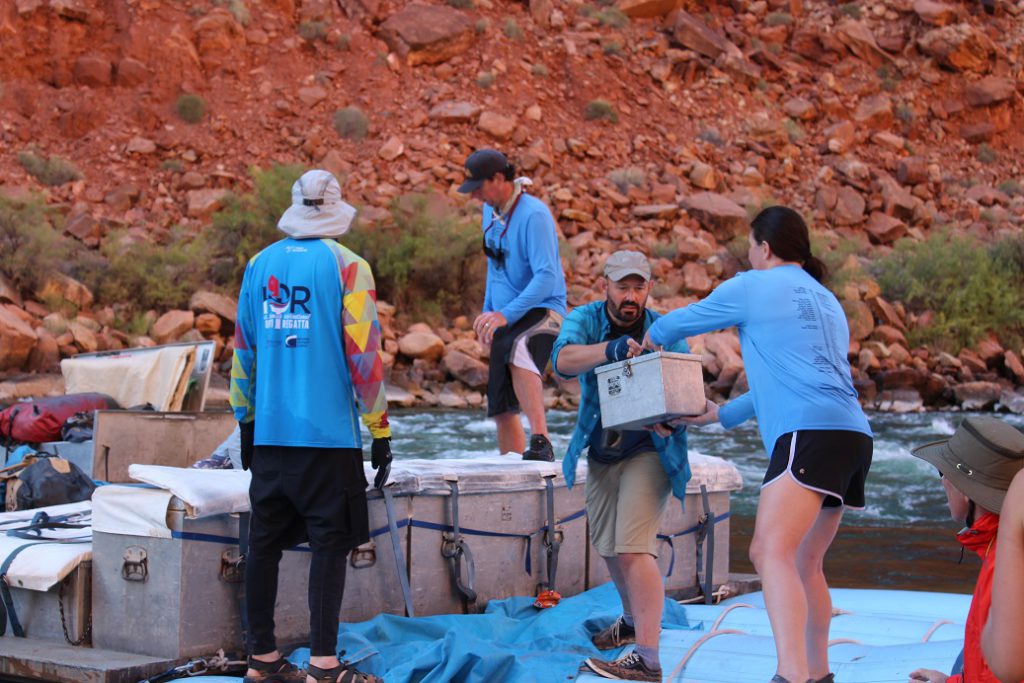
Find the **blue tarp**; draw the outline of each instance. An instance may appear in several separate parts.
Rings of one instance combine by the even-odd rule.
[[[606,659],[621,654],[616,651],[598,651],[590,642],[591,634],[610,624],[621,612],[621,603],[611,583],[563,600],[558,606],[544,610],[533,608],[533,598],[517,597],[490,602],[484,615],[442,615],[412,619],[390,615],[380,615],[369,621],[357,624],[341,624],[337,648],[344,651],[343,659],[357,663],[361,670],[384,678],[389,683],[435,683],[457,681],[468,683],[492,683],[496,681],[554,681],[575,679],[580,666],[587,657],[596,656]],[[689,629],[684,607],[666,599],[662,626],[668,629]],[[296,665],[305,666],[308,661],[309,649],[299,649],[289,657]]]

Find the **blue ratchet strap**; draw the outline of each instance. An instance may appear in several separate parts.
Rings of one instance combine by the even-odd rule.
[[[658,539],[664,541],[669,545],[670,551],[670,562],[666,577],[672,575],[675,559],[675,551],[673,543],[673,539],[685,536],[699,531],[701,527],[700,522],[698,524],[679,532],[670,535],[660,534],[656,535]],[[732,513],[726,512],[714,518],[714,523],[722,522],[730,517]]]
[[[407,568],[398,535],[399,526],[396,522],[396,517],[393,502],[393,495],[389,487],[385,486],[382,490],[385,503],[395,563],[405,603],[406,615],[411,618],[415,616],[407,572]],[[404,520],[404,526],[408,525],[408,520]]]

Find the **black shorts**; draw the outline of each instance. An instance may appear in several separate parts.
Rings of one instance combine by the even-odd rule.
[[[546,308],[532,308],[515,323],[498,328],[492,341],[489,363],[489,373],[487,389],[488,408],[486,413],[490,417],[511,412],[519,412],[519,402],[515,394],[509,367],[516,345],[520,338],[526,338],[527,349],[538,370],[543,374],[550,359],[551,352],[559,331],[562,319],[558,313]]]
[[[252,511],[249,540],[250,546],[274,551],[287,549],[308,540],[313,551],[345,553],[370,539],[366,493],[367,483],[363,469],[362,451],[354,448],[315,448],[272,446],[256,446],[250,470],[252,475],[249,492]]]
[[[777,440],[761,488],[789,473],[800,486],[825,494],[822,507],[836,507],[843,506],[862,510],[865,505],[865,481],[871,464],[874,439],[860,432],[841,430],[806,430],[784,434]]]

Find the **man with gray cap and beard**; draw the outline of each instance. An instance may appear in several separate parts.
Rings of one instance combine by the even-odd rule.
[[[343,679],[352,683],[368,683],[379,680],[338,661],[336,648],[347,556],[352,549],[370,539],[358,412],[373,438],[371,451],[377,489],[386,484],[391,462],[390,437],[383,372],[380,326],[377,317],[375,284],[368,262],[334,240],[350,228],[356,210],[343,201],[336,177],[324,170],[307,171],[292,187],[292,203],[277,224],[286,237],[253,256],[246,267],[238,302],[230,399],[241,430],[242,466],[251,471],[250,495],[251,515],[245,577],[249,655],[246,683],[261,681],[305,683],[307,676],[318,683]],[[307,673],[296,668],[278,653],[274,632],[274,613],[281,551],[307,540],[312,550],[309,578],[311,652]]]

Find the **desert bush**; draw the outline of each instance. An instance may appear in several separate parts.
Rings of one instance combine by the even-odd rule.
[[[11,282],[14,287],[25,294],[36,291],[52,273],[61,272],[74,248],[53,225],[56,214],[48,210],[42,198],[34,196],[24,201],[17,201],[0,197],[0,273]]]
[[[251,14],[244,0],[216,0],[216,4],[220,6],[226,7],[228,11],[232,14],[236,21],[243,27],[248,26],[251,21]]]
[[[364,113],[358,108],[354,106],[349,106],[335,112],[333,120],[333,125],[338,134],[348,139],[361,140],[367,136],[369,123],[368,119]]]
[[[495,72],[489,71],[478,72],[476,79],[477,86],[483,89],[487,89],[494,85],[496,78]]]
[[[508,39],[518,42],[523,40],[525,36],[524,32],[515,20],[510,18],[505,21],[503,32]]]
[[[843,15],[855,19],[861,19],[862,13],[858,2],[850,2],[849,3],[845,3],[839,6],[839,12]]]
[[[634,166],[615,169],[610,172],[607,177],[622,193],[626,193],[631,186],[640,187],[644,185],[646,179],[646,175],[642,169]]]
[[[798,122],[791,118],[786,118],[783,122],[783,128],[790,142],[795,143],[804,138],[806,134],[802,127]]]
[[[472,9],[476,6],[473,0],[447,0],[447,4],[452,7],[460,9]]]
[[[765,25],[769,27],[784,26],[788,26],[793,24],[793,18],[789,13],[783,12],[772,12],[765,17]]]
[[[203,283],[207,255],[200,242],[183,233],[173,231],[168,244],[156,244],[146,241],[131,241],[124,232],[109,235],[101,250],[108,263],[105,274],[94,286],[97,299],[104,303],[123,303],[137,312],[152,308],[162,310],[186,307],[190,297]]]
[[[1012,179],[1001,182],[998,186],[999,190],[1011,197],[1022,195],[1024,195],[1024,187],[1018,182]]]
[[[479,35],[485,34],[490,28],[490,20],[486,18],[482,18],[477,20],[474,26],[475,33]]]
[[[545,77],[549,75],[549,71],[546,65],[539,62],[532,65],[531,72],[534,76]]]
[[[175,106],[175,110],[178,116],[187,123],[194,124],[201,121],[206,111],[206,104],[204,99],[197,94],[191,93],[187,93],[180,96],[177,100]]]
[[[998,159],[998,154],[995,149],[986,143],[982,143],[978,147],[976,154],[978,160],[983,163],[988,164],[995,163]]]
[[[373,269],[379,297],[395,304],[401,313],[413,319],[437,321],[441,316],[465,313],[480,305],[483,296],[486,262],[480,251],[480,233],[475,218],[461,215],[442,197],[430,193],[399,196],[391,205],[393,224],[388,226],[356,226],[342,241],[370,262]]]
[[[621,56],[623,53],[623,47],[621,42],[616,40],[607,40],[602,45],[602,53],[608,56]]]
[[[596,17],[602,26],[614,28],[625,28],[629,23],[629,17],[616,7],[609,6],[602,9],[597,13]]]
[[[1011,339],[1019,340],[1024,331],[1024,241],[1019,236],[988,245],[982,244],[977,239],[948,230],[938,230],[922,242],[905,239],[899,241],[891,253],[875,262],[871,267],[887,299],[902,301],[912,312],[935,311],[934,322],[927,327],[911,329],[907,339],[913,344],[925,343],[955,353],[962,347],[972,345],[984,335],[994,331],[1005,342]]]
[[[345,51],[349,51],[351,48],[351,35],[347,34],[341,34],[336,37],[335,45],[338,50]]]
[[[614,108],[607,100],[597,99],[587,103],[584,110],[584,118],[589,121],[603,119],[613,123],[618,123],[618,115]]]
[[[28,173],[47,186],[59,186],[82,178],[82,174],[71,162],[56,156],[45,157],[34,152],[26,150],[18,153],[17,159],[19,163]]]
[[[325,39],[327,32],[327,23],[322,21],[308,21],[300,23],[297,30],[300,36],[308,42],[312,42]]]
[[[224,207],[213,215],[211,225],[200,236],[206,252],[204,262],[207,266],[206,275],[214,284],[230,291],[236,291],[240,285],[246,264],[250,258],[271,243],[283,237],[276,227],[278,219],[291,203],[291,187],[305,169],[299,165],[277,165],[265,170],[251,169],[254,186],[254,192],[228,196]]]

